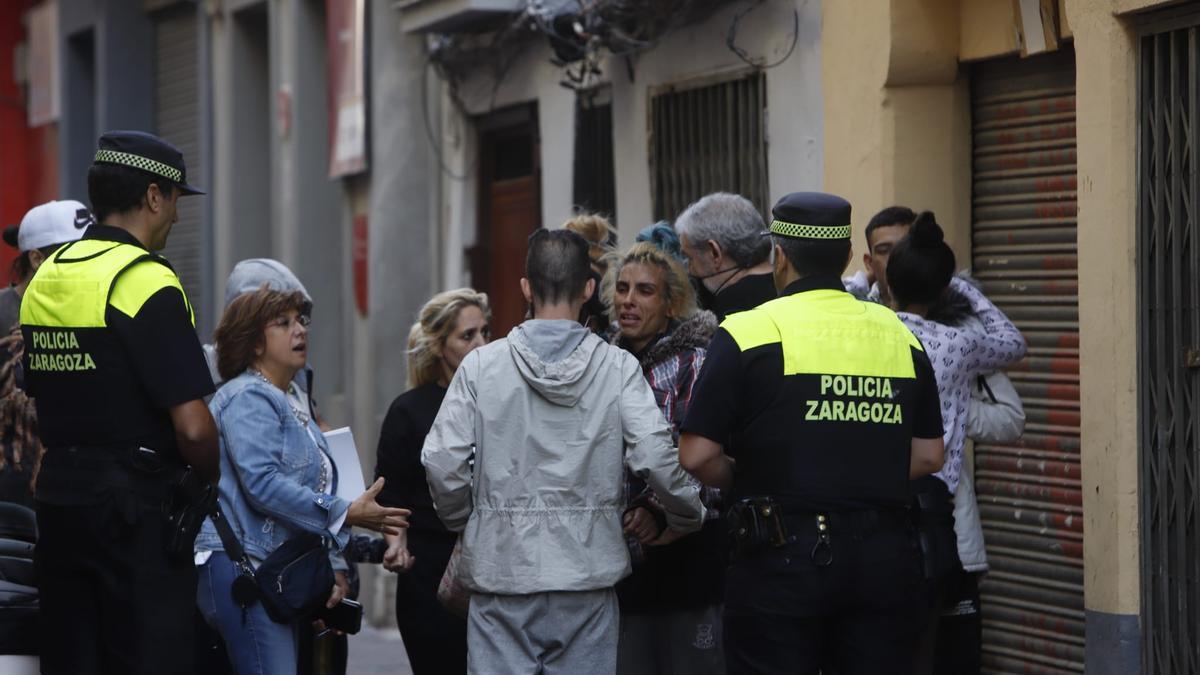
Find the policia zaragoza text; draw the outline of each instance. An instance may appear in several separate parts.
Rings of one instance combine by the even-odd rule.
[[[29,370],[36,371],[66,372],[73,371],[95,370],[97,366],[91,354],[85,351],[68,351],[60,353],[30,353]],[[35,350],[80,350],[80,345],[75,332],[67,330],[48,330],[35,328],[31,330],[32,344]]]
[[[820,380],[820,394],[823,398],[806,400],[805,420],[810,421],[867,422],[877,424],[903,424],[902,407],[893,401],[893,390],[890,378],[881,377],[832,375],[821,375]],[[860,397],[881,399],[876,401],[860,400]],[[835,396],[849,398],[824,398],[831,393]]]

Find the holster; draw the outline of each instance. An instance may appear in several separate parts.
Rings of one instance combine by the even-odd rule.
[[[725,517],[731,542],[732,557],[736,559],[762,552],[769,548],[775,548],[785,545],[789,540],[782,509],[771,497],[748,497],[739,500],[728,508]]]
[[[928,477],[937,483],[928,482],[919,486],[915,481],[911,511],[922,555],[924,575],[927,581],[938,580],[960,569],[961,565],[957,547],[957,537],[954,526],[953,503],[945,486],[939,479]]]
[[[213,511],[217,501],[217,491],[214,486],[202,477],[193,468],[187,468],[175,483],[163,507],[167,531],[164,540],[164,545],[169,558],[178,562],[192,560],[195,540],[204,521]]]

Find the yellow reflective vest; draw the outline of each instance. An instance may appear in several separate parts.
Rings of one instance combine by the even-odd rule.
[[[737,459],[734,493],[741,496],[771,495],[793,511],[904,507],[907,502],[911,440],[918,409],[926,426],[941,428],[932,370],[920,342],[889,308],[858,300],[844,291],[821,287],[780,297],[748,311],[730,315],[721,325],[738,346],[741,384],[731,396],[738,413],[730,448]]]
[[[128,400],[141,387],[128,365],[138,355],[129,354],[108,325],[109,307],[132,318],[153,295],[164,288],[176,288],[182,294],[194,324],[194,314],[178,278],[165,259],[135,245],[103,239],[83,239],[63,246],[40,266],[22,299],[20,317],[26,350],[24,362],[26,389],[36,400],[41,435],[47,447],[76,444],[83,437],[99,446],[130,433],[120,425],[129,418],[121,407],[139,403]]]

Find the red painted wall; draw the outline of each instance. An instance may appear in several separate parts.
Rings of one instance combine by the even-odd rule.
[[[57,164],[58,139],[56,125],[52,124],[31,128],[27,126],[25,90],[15,81],[14,60],[17,45],[26,40],[23,13],[36,4],[33,0],[1,0],[0,5],[0,228],[17,223],[30,207],[58,197]],[[7,271],[17,251],[0,242],[0,282],[7,281]]]

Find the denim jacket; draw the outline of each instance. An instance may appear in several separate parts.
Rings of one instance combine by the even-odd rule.
[[[345,547],[350,535],[350,527],[341,527],[335,534],[331,529],[341,524],[351,502],[318,491],[322,461],[319,453],[329,453],[326,440],[314,421],[309,420],[307,432],[292,411],[284,392],[265,382],[254,373],[246,372],[221,386],[209,405],[219,431],[221,476],[219,483],[219,501],[223,512],[248,555],[257,560],[264,559],[285,541],[301,531],[309,531],[323,536],[339,550]],[[204,523],[195,545],[196,551],[220,551],[225,550],[210,519]],[[330,552],[334,569],[347,569],[340,555]],[[335,466],[330,484],[336,486]]]

